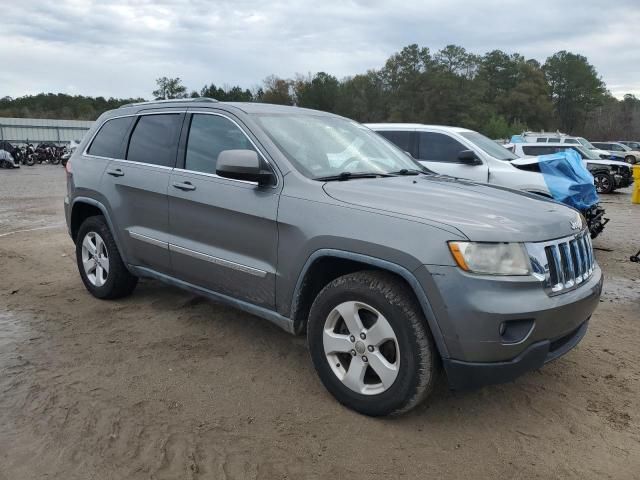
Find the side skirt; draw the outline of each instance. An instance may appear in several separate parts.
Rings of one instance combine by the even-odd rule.
[[[293,320],[285,317],[274,311],[210,290],[194,285],[171,276],[160,273],[148,268],[139,266],[127,265],[131,271],[135,276],[153,278],[163,282],[205,297],[217,302],[233,307],[264,319],[276,325],[291,334],[295,333]]]

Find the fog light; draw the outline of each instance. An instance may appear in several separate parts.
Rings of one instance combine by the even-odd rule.
[[[500,337],[503,343],[519,343],[525,340],[533,330],[535,321],[532,319],[520,319],[516,320],[510,320],[502,322],[499,327],[499,331]]]

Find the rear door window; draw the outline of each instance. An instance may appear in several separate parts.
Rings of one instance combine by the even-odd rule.
[[[409,131],[379,131],[378,133],[393,143],[397,146],[404,151],[409,153],[415,157],[417,153],[413,145],[413,132]]]
[[[215,174],[218,156],[224,150],[255,150],[251,142],[238,126],[228,119],[219,115],[195,114],[192,117],[187,143],[184,169],[199,172]]]
[[[106,121],[102,126],[93,140],[87,152],[90,155],[119,159],[124,158],[124,149],[126,144],[125,137],[135,117],[126,117],[116,118]]]
[[[418,132],[419,138],[418,159],[428,161],[438,161],[443,162],[458,163],[458,156],[461,151],[469,149],[462,144],[445,134],[432,132]]]
[[[129,143],[126,160],[168,167],[174,167],[177,151],[177,143],[183,116],[177,113],[175,114],[153,114],[140,116],[131,136]]]

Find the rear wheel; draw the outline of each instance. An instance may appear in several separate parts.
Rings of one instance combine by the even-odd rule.
[[[83,282],[88,291],[97,298],[106,299],[114,299],[123,297],[131,294],[137,284],[138,278],[130,274],[123,262],[118,251],[115,241],[103,216],[94,216],[86,219],[79,228],[76,244],[76,257],[79,271]]]
[[[613,179],[610,174],[602,173],[597,173],[594,177],[594,184],[596,188],[597,193],[604,194],[612,193],[614,185]]]
[[[312,305],[307,328],[308,343],[313,363],[324,386],[344,405],[366,415],[377,416],[402,413],[416,406],[431,392],[438,372],[438,359],[431,335],[419,306],[404,284],[394,276],[383,272],[364,271],[343,276],[333,281],[322,290]]]

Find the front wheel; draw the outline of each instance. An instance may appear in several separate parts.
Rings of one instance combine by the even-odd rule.
[[[636,164],[637,160],[635,156],[631,155],[629,155],[625,157],[625,162],[629,163],[630,164]]]
[[[370,416],[397,414],[410,410],[426,398],[433,388],[438,373],[438,356],[429,330],[421,310],[414,297],[407,292],[407,286],[393,275],[375,271],[362,271],[340,277],[328,284],[318,295],[311,308],[307,329],[308,343],[313,364],[323,384],[336,399],[347,407]]]
[[[78,268],[84,285],[91,294],[100,299],[114,299],[123,297],[131,294],[137,284],[138,278],[132,275],[126,268],[121,258],[114,239],[103,216],[94,216],[86,219],[80,227],[76,241],[76,256]]]
[[[607,194],[612,192],[614,188],[614,184],[613,179],[610,174],[602,173],[597,173],[594,177],[594,184],[596,188],[597,193],[602,194]]]

